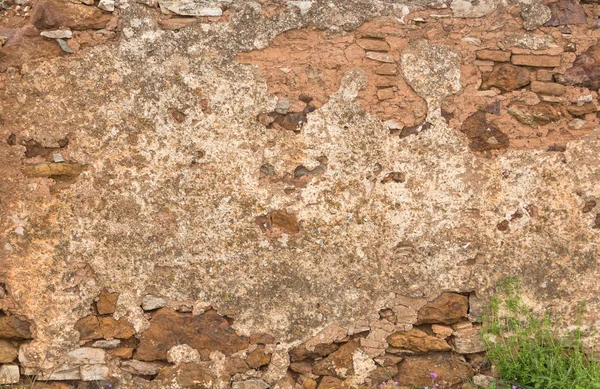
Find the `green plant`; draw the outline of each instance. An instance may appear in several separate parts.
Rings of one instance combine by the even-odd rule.
[[[553,317],[551,312],[536,316],[521,298],[521,287],[517,278],[511,277],[499,283],[496,297],[491,299],[487,315],[484,319],[483,336],[488,348],[487,356],[498,372],[501,386],[514,389],[600,389],[600,365],[595,361],[591,352],[587,352],[582,340],[583,333],[579,318],[576,329],[565,335],[559,335],[557,330],[561,321]],[[585,304],[580,304],[580,319],[585,311]]]

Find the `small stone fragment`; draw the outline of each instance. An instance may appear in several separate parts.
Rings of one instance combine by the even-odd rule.
[[[156,378],[157,381],[162,381],[166,383],[170,386],[174,385],[178,388],[193,388],[206,389],[215,387],[215,382],[210,370],[204,364],[196,363],[183,363],[176,366],[168,366],[161,369]]]
[[[159,20],[160,27],[164,30],[180,30],[184,28],[197,23],[198,19],[193,18],[189,18],[172,18],[163,20]]]
[[[515,102],[510,104],[507,108],[508,113],[515,117],[521,123],[531,126],[542,125],[557,121],[560,119],[560,113],[551,103],[542,102],[532,106],[530,106],[522,102]]]
[[[509,222],[508,220],[504,220],[497,225],[497,229],[500,231],[507,231],[509,228]]]
[[[394,63],[393,57],[390,54],[386,53],[369,51],[367,52],[366,53],[366,57],[373,60],[380,62],[390,63]]]
[[[583,86],[590,89],[596,90],[600,88],[600,42],[595,45],[592,45],[583,53],[577,57],[572,67],[568,69],[561,75],[556,75],[556,81],[566,85]]]
[[[195,363],[200,362],[201,358],[199,352],[195,349],[186,344],[182,344],[173,346],[167,353],[167,361],[174,364],[187,363]]]
[[[452,348],[446,341],[435,336],[431,336],[420,330],[414,328],[407,332],[397,332],[393,334],[388,338],[388,342],[391,346],[419,352],[442,351],[447,351]]]
[[[388,43],[384,40],[376,39],[371,39],[359,38],[356,42],[360,47],[367,51],[380,52],[385,52],[389,51],[390,47]]]
[[[164,366],[163,364],[155,362],[146,362],[137,360],[126,360],[121,362],[120,367],[122,370],[126,371],[135,375],[147,375],[149,376],[158,374],[159,372]]]
[[[446,354],[432,354],[423,356],[407,357],[399,365],[398,374],[393,378],[401,385],[411,387],[412,385],[421,387],[430,385],[432,380],[429,372],[436,372],[438,382],[445,382],[448,388],[464,382],[468,379],[473,376],[473,369],[468,363],[461,361],[457,356]]]
[[[529,4],[526,3],[521,6],[521,16],[523,20],[523,25],[526,30],[534,30],[539,27],[543,25],[551,19],[552,15],[551,9],[547,6],[541,3],[534,2]]]
[[[115,311],[118,298],[118,293],[109,293],[104,291],[100,293],[96,306],[99,315],[113,314]]]
[[[549,82],[535,81],[531,81],[531,89],[533,92],[551,95],[559,96],[564,95],[565,91],[565,86],[557,83]]]
[[[113,338],[122,339],[128,339],[135,335],[135,330],[127,320],[123,317],[116,321],[113,317],[108,317],[102,317],[98,318],[99,326],[99,330],[103,338],[109,339]]]
[[[92,347],[99,348],[108,349],[112,349],[116,348],[120,345],[121,341],[120,339],[112,339],[110,340],[99,340],[93,343]]]
[[[0,363],[8,363],[12,362],[17,358],[18,354],[18,348],[16,347],[10,342],[6,340],[0,340]]]
[[[256,379],[252,379],[254,380],[250,380],[234,382],[231,387],[233,389],[268,389],[269,385],[264,382],[264,381]]]
[[[487,347],[480,334],[478,328],[472,327],[470,328],[463,329],[455,332],[453,341],[454,351],[459,354],[472,354],[486,351]]]
[[[3,35],[0,35],[0,47],[1,47],[8,41],[8,37]]]
[[[286,211],[277,210],[271,212],[264,216],[256,217],[256,223],[264,233],[273,234],[285,233],[291,235],[299,233],[298,222],[295,215],[291,214]]]
[[[575,119],[571,121],[568,124],[569,129],[575,130],[579,130],[585,126],[586,122],[585,120],[579,119]]]
[[[547,4],[551,11],[551,18],[544,25],[548,27],[553,27],[565,25],[587,24],[587,17],[583,8],[579,2],[572,0],[560,0],[556,2]]]
[[[397,66],[396,64],[392,64],[384,63],[377,67],[375,71],[375,74],[382,75],[396,75],[397,73]]]
[[[560,56],[546,55],[534,55],[518,54],[514,54],[511,58],[511,62],[515,65],[537,67],[545,67],[552,68],[560,66],[561,58]]]
[[[115,10],[115,0],[100,0],[99,5],[98,3],[98,8],[105,11],[112,12]]]
[[[19,365],[0,365],[0,384],[5,385],[15,384],[19,383],[20,379]]]
[[[246,360],[249,367],[255,369],[265,365],[269,364],[271,360],[271,354],[265,352],[265,345],[261,345],[249,354]]]
[[[483,374],[480,374],[473,376],[472,380],[475,385],[479,388],[486,388],[491,387],[492,383],[496,382],[495,381],[495,378],[491,376],[481,375]]]
[[[79,320],[74,324],[74,329],[80,333],[80,340],[87,340],[100,339],[103,337],[100,329],[98,318],[95,316],[90,315]]]
[[[61,49],[65,52],[71,54],[75,52],[70,48],[65,40],[61,39],[56,39]]]
[[[405,182],[406,176],[404,173],[398,172],[391,172],[386,175],[380,182],[384,184],[390,182],[401,183]]]
[[[330,376],[326,376],[321,379],[321,380],[317,389],[340,389],[344,388],[343,381],[338,378]]]
[[[68,39],[72,38],[72,31],[67,29],[65,30],[64,30],[42,31],[40,34],[41,36],[52,39]]]
[[[105,380],[109,378],[109,369],[106,365],[102,364],[94,364],[90,365],[85,365],[80,367],[81,381],[94,381]]]
[[[101,364],[105,364],[105,356],[106,352],[102,349],[89,347],[82,347],[72,351],[67,354],[72,364],[78,365]]]
[[[279,99],[277,103],[274,111],[280,114],[287,114],[289,109],[292,104],[290,100],[286,98],[281,98],[283,99]]]
[[[452,335],[453,331],[453,329],[449,327],[435,324],[432,325],[432,330],[436,336],[440,337],[440,338],[444,339]]]
[[[483,111],[477,111],[466,119],[461,127],[461,132],[465,133],[470,140],[469,147],[475,151],[487,151],[507,148],[509,144],[509,140],[508,136],[499,130],[494,124],[487,120],[486,115]]]
[[[511,52],[502,50],[482,49],[484,50],[479,50],[475,52],[477,59],[482,60],[498,62],[509,62],[511,57]]]
[[[574,116],[583,116],[587,114],[597,112],[597,110],[596,106],[592,103],[585,103],[587,104],[579,105],[570,105],[566,108],[569,113]]]
[[[108,349],[107,352],[110,355],[116,358],[127,359],[131,358],[133,353],[133,348],[127,347],[117,347],[119,348],[112,349]]]
[[[223,12],[220,7],[207,7],[202,5],[204,4],[193,0],[160,0],[159,5],[162,13],[167,14],[170,12],[184,16],[210,16],[215,17],[222,16]]]
[[[594,199],[586,201],[582,210],[582,213],[586,213],[590,212],[594,209],[597,204],[597,203]]]
[[[482,79],[483,79],[481,87],[483,89],[489,89],[492,87],[498,87],[501,91],[506,92],[521,88],[529,84],[530,82],[530,74],[528,70],[524,68],[511,65],[511,64],[506,63],[504,64],[499,64],[494,67],[493,71],[482,75]]]
[[[418,323],[434,323],[451,324],[456,322],[461,318],[466,317],[468,309],[468,297],[457,293],[446,292],[428,303],[418,311]]]
[[[342,345],[339,349],[317,363],[313,366],[312,373],[316,375],[321,375],[332,376],[343,379],[354,374],[353,354],[359,345],[358,338]]]
[[[382,101],[384,100],[393,99],[395,95],[393,88],[383,88],[377,90],[377,95],[378,99]]]
[[[143,298],[142,303],[142,309],[145,311],[149,311],[158,309],[166,306],[167,305],[167,301],[163,298],[150,295],[147,295]]]
[[[0,317],[0,339],[32,339],[31,328],[31,323],[18,317],[14,315]]]

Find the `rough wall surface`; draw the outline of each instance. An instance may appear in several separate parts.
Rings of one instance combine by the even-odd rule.
[[[97,385],[88,387],[157,388],[204,387],[262,388],[375,386],[393,377],[400,385],[428,385],[432,367],[441,372],[443,385],[455,387],[485,367],[478,353],[485,351],[476,333],[483,300],[491,295],[498,278],[519,276],[528,302],[539,310],[551,309],[568,322],[578,313],[578,301],[587,301],[586,327],[592,330],[600,323],[599,277],[600,187],[598,92],[600,85],[600,4],[570,1],[509,3],[491,0],[428,3],[349,0],[313,1],[86,1],[82,3],[54,0],[14,3],[4,0],[0,1],[0,284],[0,373]]]

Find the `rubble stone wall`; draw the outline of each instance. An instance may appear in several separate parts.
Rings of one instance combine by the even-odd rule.
[[[591,344],[600,325],[599,276],[600,202],[600,3],[594,0],[471,1],[261,0],[0,0],[0,380],[0,384],[22,383],[37,388],[158,388],[311,389],[428,386],[434,377],[441,388],[468,388],[475,376],[492,374],[480,333],[485,306],[500,279],[516,275],[523,286],[523,299],[537,312],[552,310],[567,328],[579,314],[580,301],[587,304],[582,326]]]

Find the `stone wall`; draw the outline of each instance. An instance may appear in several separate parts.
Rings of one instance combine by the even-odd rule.
[[[590,342],[600,320],[598,245],[600,239],[599,178],[600,5],[596,1],[550,0],[544,2],[466,1],[407,2],[348,0],[315,1],[93,0],[0,0],[0,305],[0,377],[23,384],[37,378],[36,388],[349,388],[431,386],[433,371],[441,388],[468,387],[471,377],[492,374],[479,333],[484,306],[499,279],[516,275],[523,283],[523,299],[537,311],[553,310],[568,327],[579,313],[579,300],[588,302],[583,324]]]

